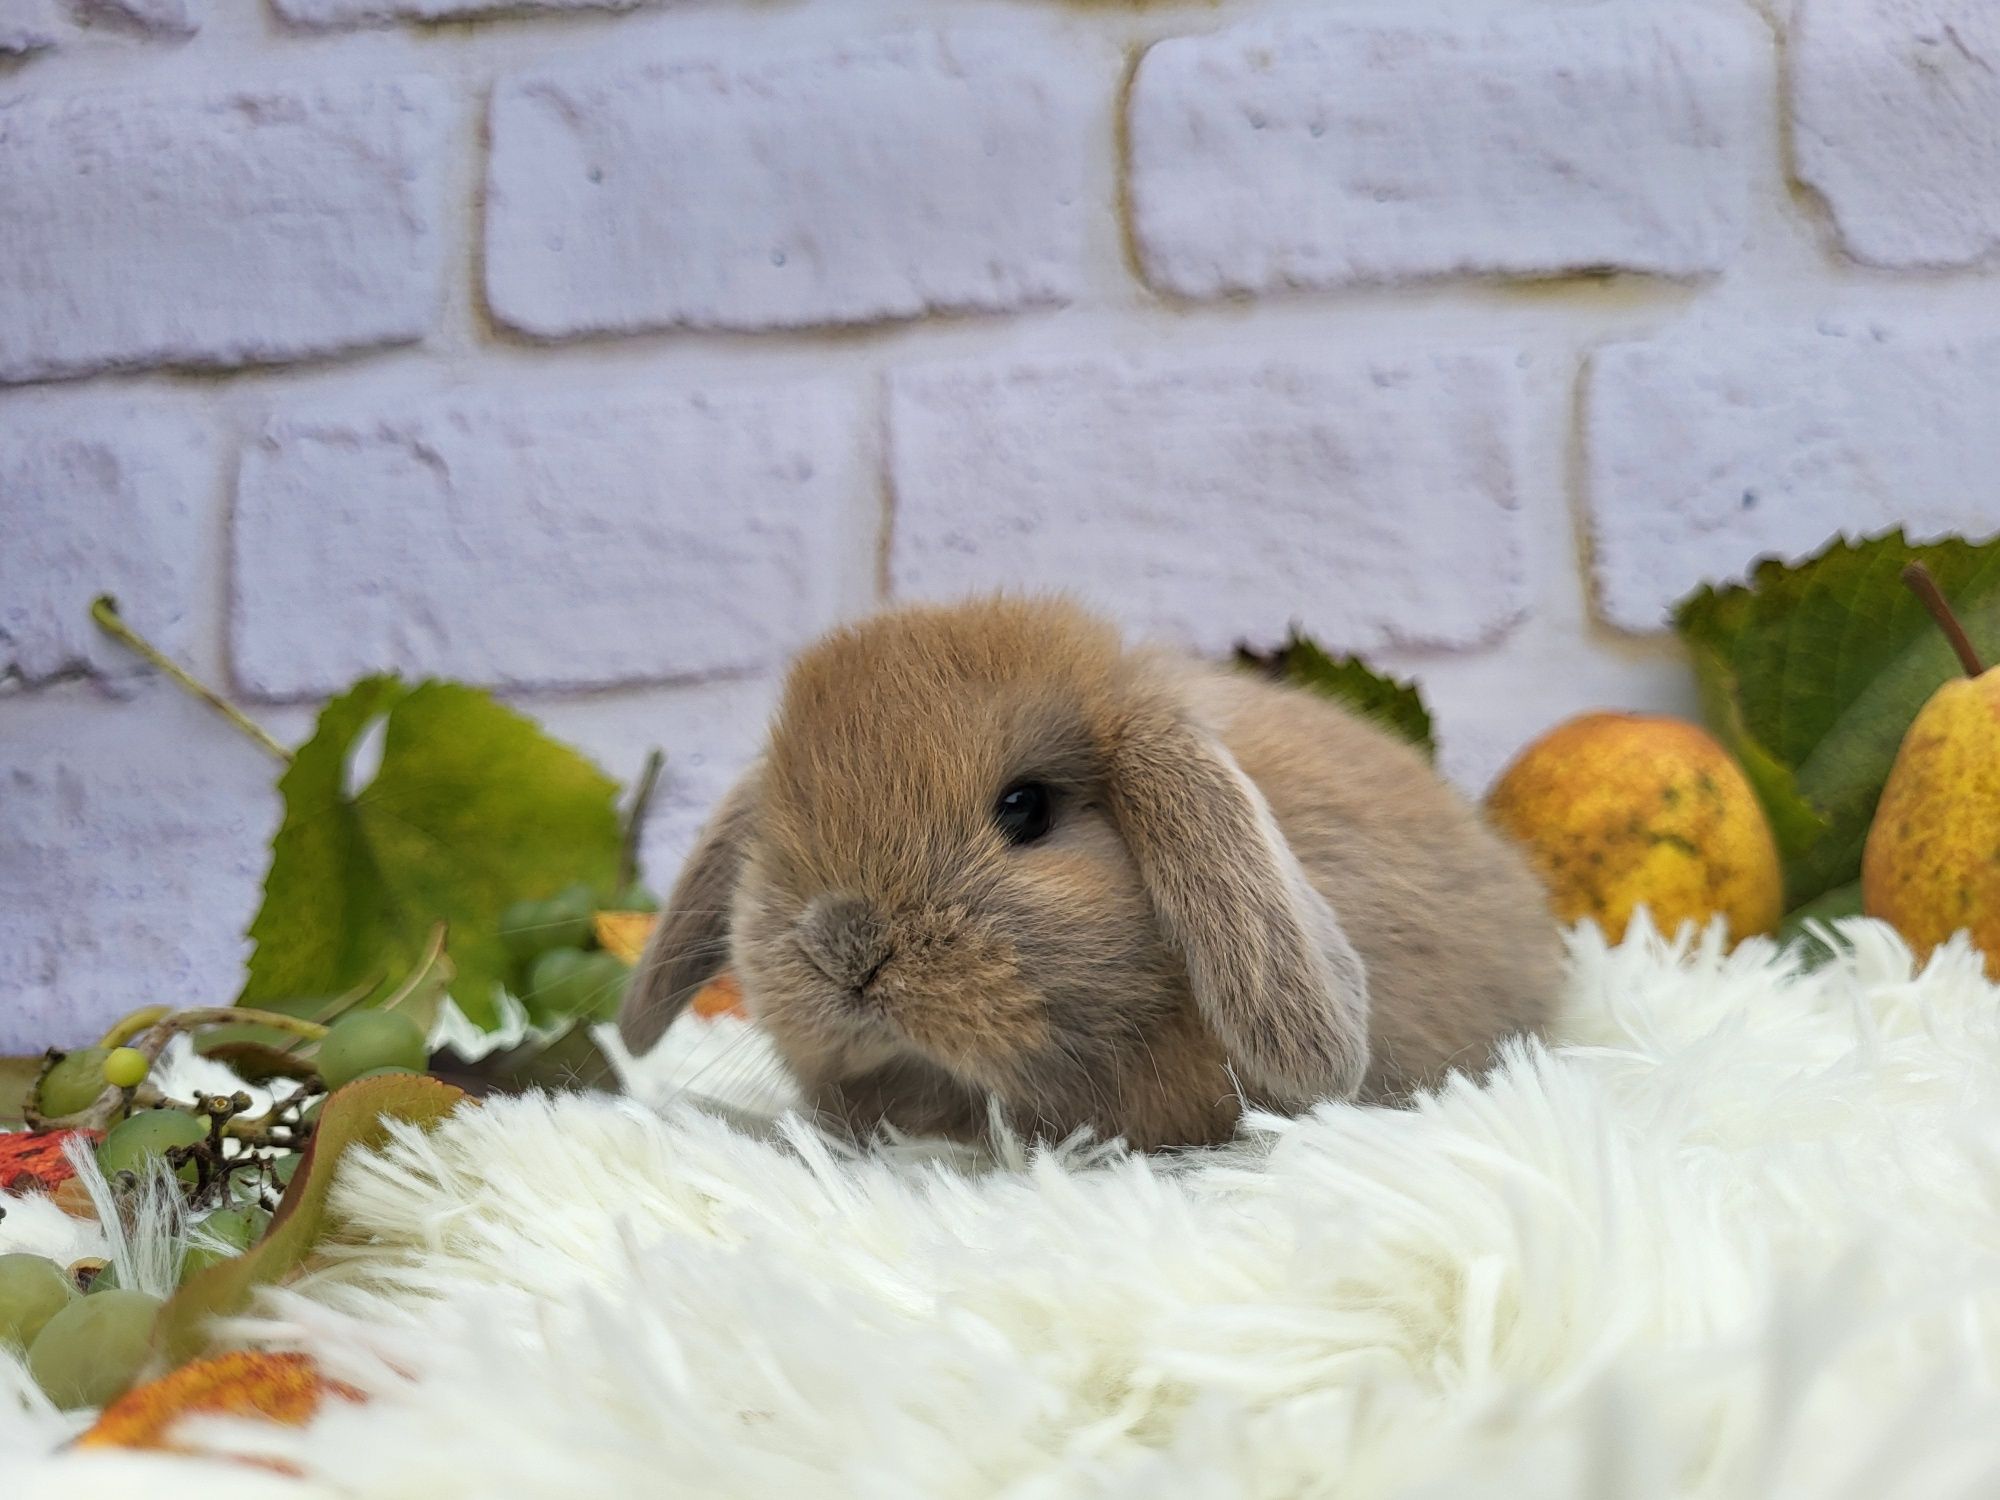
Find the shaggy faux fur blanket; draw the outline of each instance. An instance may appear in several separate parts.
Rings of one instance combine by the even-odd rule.
[[[1519,1048],[1482,1084],[1459,1081],[1404,1111],[1328,1106],[1301,1120],[1258,1119],[1230,1149],[1151,1161],[1081,1146],[977,1164],[912,1147],[846,1155],[794,1124],[759,1134],[687,1107],[578,1096],[497,1101],[350,1167],[337,1196],[359,1243],[328,1271],[270,1299],[250,1335],[310,1350],[372,1400],[332,1405],[305,1431],[203,1426],[201,1440],[286,1459],[303,1478],[213,1461],[60,1452],[65,1423],[0,1381],[0,1495],[30,1497],[626,1497],[1350,1497],[1961,1497],[2000,1495],[2000,996],[1964,948],[1947,948],[1921,975],[1886,928],[1854,921],[1842,957],[1810,973],[1768,944],[1575,939],[1566,1014],[1556,1044]],[[755,1107],[768,1072],[749,1033],[683,1029],[635,1081],[654,1100],[688,1086]],[[35,1205],[0,1224],[0,1249],[72,1232]]]

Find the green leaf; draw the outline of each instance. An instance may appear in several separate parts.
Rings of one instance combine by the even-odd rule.
[[[1765,559],[1746,585],[1701,589],[1677,606],[1675,624],[1691,651],[1709,725],[1738,757],[1765,805],[1785,857],[1788,902],[1795,907],[1857,878],[1870,819],[1905,730],[1937,687],[1960,671],[1949,645],[1899,576],[1909,561],[1925,562],[1984,656],[2000,657],[2000,540],[1977,545],[1955,539],[1917,546],[1898,531],[1860,542],[1840,541],[1796,567]]]
[[[1294,627],[1285,644],[1274,652],[1260,653],[1243,644],[1236,649],[1237,664],[1314,691],[1335,700],[1416,745],[1429,759],[1435,756],[1432,720],[1416,685],[1378,673],[1354,656],[1334,657]]]
[[[1816,968],[1833,956],[1833,949],[1807,928],[1810,922],[1831,923],[1839,918],[1863,915],[1861,883],[1857,880],[1828,891],[1788,913],[1776,933],[1776,939],[1782,945],[1799,944],[1802,948],[1807,968]]]
[[[391,1121],[405,1121],[429,1130],[467,1099],[460,1089],[421,1075],[396,1075],[358,1080],[328,1096],[305,1153],[264,1236],[243,1255],[220,1262],[190,1277],[161,1309],[154,1327],[154,1348],[172,1364],[178,1365],[205,1353],[210,1320],[244,1312],[258,1287],[280,1282],[301,1266],[329,1230],[327,1200],[340,1156],[349,1149],[377,1149],[389,1139]]]
[[[366,680],[324,707],[314,734],[278,783],[285,807],[261,908],[248,932],[255,945],[241,1002],[308,1016],[331,997],[368,982],[399,983],[421,965],[435,923],[445,921],[453,998],[469,1018],[484,1026],[496,1021],[494,995],[510,968],[498,931],[501,911],[515,900],[544,897],[578,882],[607,889],[616,876],[620,838],[615,784],[580,754],[546,736],[536,724],[475,689],[446,682],[407,683],[383,676]],[[364,789],[348,788],[357,743],[378,720],[384,724],[380,767]]]

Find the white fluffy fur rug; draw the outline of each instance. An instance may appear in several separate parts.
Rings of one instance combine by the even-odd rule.
[[[1614,951],[1579,935],[1560,1046],[1521,1049],[1481,1087],[1459,1082],[1409,1111],[1329,1107],[1302,1121],[1260,1120],[1238,1147],[1168,1163],[1073,1149],[983,1170],[912,1149],[849,1160],[797,1128],[761,1140],[682,1106],[661,1119],[635,1103],[575,1098],[495,1102],[345,1175],[339,1203],[366,1242],[330,1273],[272,1299],[258,1336],[309,1348],[374,1400],[331,1407],[303,1433],[205,1426],[202,1437],[285,1457],[307,1478],[201,1461],[56,1452],[65,1424],[0,1387],[0,1495],[11,1497],[625,1497],[1306,1497],[1804,1497],[1944,1500],[2000,1493],[2000,995],[1963,948],[1946,949],[1920,978],[1886,929],[1855,921],[1843,959],[1806,975],[1766,944],[1669,946],[1643,934]],[[726,1032],[686,1030],[644,1083],[748,1081],[741,1051],[717,1062]],[[0,1249],[73,1232],[26,1208],[0,1225]]]

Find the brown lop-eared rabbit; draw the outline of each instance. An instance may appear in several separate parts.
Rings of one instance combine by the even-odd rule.
[[[1488,1063],[1500,1039],[1541,1026],[1558,989],[1559,940],[1542,891],[1526,865],[1410,747],[1321,698],[1238,671],[1126,646],[1113,626],[1063,602],[993,599],[889,612],[829,635],[794,664],[764,752],[716,810],[680,875],[619,1019],[628,1046],[649,1048],[695,992],[725,966],[740,979],[748,1008],[824,1115],[861,1133],[885,1122],[910,1133],[978,1137],[993,1105],[1011,1130],[1043,1138],[1085,1127],[1145,1149],[1226,1139],[1246,1104],[1292,1112],[1329,1099],[1388,1100]]]

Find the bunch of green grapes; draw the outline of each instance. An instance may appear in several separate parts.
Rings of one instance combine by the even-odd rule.
[[[509,988],[521,998],[535,1024],[546,1026],[565,1020],[593,1021],[612,1019],[617,1012],[631,971],[623,961],[596,945],[592,917],[597,911],[648,912],[657,910],[657,899],[643,887],[634,885],[603,899],[588,885],[574,885],[546,899],[516,902],[503,913],[499,933],[515,968]]]
[[[65,1410],[101,1406],[124,1392],[141,1373],[149,1359],[154,1319],[163,1302],[159,1297],[120,1285],[114,1266],[97,1268],[80,1287],[78,1275],[34,1253],[0,1254],[0,1347],[23,1357],[33,1378],[52,1402]],[[271,1217],[257,1205],[240,1204],[211,1213],[199,1223],[181,1263],[181,1281],[245,1251],[262,1235]]]

